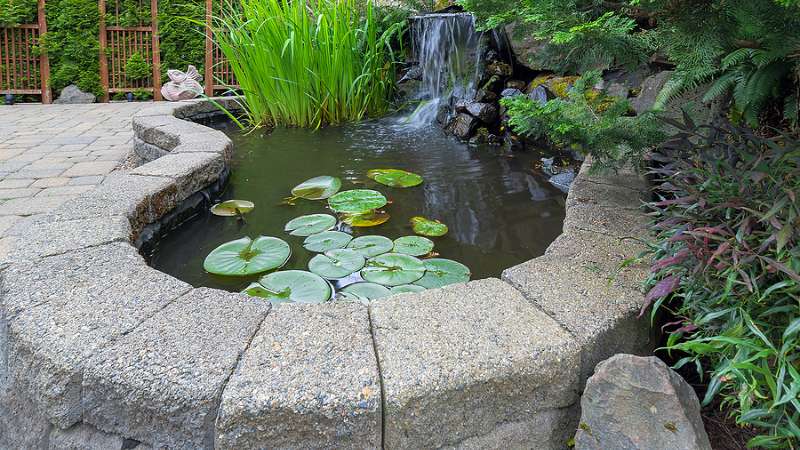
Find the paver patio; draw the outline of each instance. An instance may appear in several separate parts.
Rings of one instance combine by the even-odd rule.
[[[46,213],[72,198],[95,187],[126,158],[132,148],[131,116],[152,103],[110,103],[105,104],[57,105],[26,105],[0,106],[0,237],[21,217]]]

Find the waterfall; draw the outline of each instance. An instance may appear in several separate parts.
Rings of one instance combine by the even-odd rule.
[[[427,126],[435,122],[440,110],[445,107],[451,107],[454,102],[460,99],[473,99],[476,91],[476,85],[480,78],[481,34],[475,30],[475,19],[470,13],[442,13],[417,16],[411,18],[412,54],[418,65],[418,69],[421,73],[421,83],[414,99],[420,101],[416,110],[403,120],[406,124],[416,127]]]

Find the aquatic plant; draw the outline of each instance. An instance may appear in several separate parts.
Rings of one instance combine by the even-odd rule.
[[[213,205],[210,209],[211,213],[218,216],[229,217],[234,217],[249,213],[255,208],[254,203],[246,200],[229,200]]]
[[[445,235],[449,231],[446,225],[436,220],[432,220],[421,216],[415,216],[410,219],[413,231],[417,234],[430,237],[440,237]]]
[[[397,169],[375,169],[367,171],[367,177],[387,186],[404,188],[417,186],[423,183],[423,179],[420,175],[406,171]]]
[[[230,6],[215,22],[217,43],[229,62],[246,100],[245,105],[246,114],[253,125],[268,123],[294,126],[313,127],[359,120],[369,116],[378,116],[388,111],[395,86],[395,59],[391,44],[393,38],[404,32],[404,22],[397,22],[383,30],[372,1],[362,4],[353,0],[326,0],[304,1],[276,0],[242,0]]]
[[[282,267],[288,260],[291,254],[291,250],[288,244],[280,238],[260,236],[254,240],[246,237],[225,243],[213,250],[206,258],[204,262],[204,269],[212,274],[232,276],[244,276],[256,274]]]

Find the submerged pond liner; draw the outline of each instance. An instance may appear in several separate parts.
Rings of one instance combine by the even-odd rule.
[[[292,258],[281,270],[306,270],[314,253],[303,248],[303,237],[291,236],[283,227],[295,218],[310,214],[333,214],[325,200],[313,201],[295,197],[291,202],[294,206],[281,204],[295,186],[307,179],[325,175],[342,178],[342,190],[364,189],[378,191],[391,202],[382,209],[392,216],[387,223],[372,227],[351,227],[341,222],[334,228],[354,236],[379,235],[394,239],[415,234],[419,215],[447,224],[447,235],[432,238],[434,256],[455,260],[470,267],[474,279],[500,275],[503,269],[543,254],[548,244],[560,234],[564,215],[564,194],[552,186],[534,169],[541,155],[532,152],[507,154],[495,147],[465,145],[445,136],[435,127],[411,128],[400,118],[388,118],[354,125],[313,130],[277,128],[269,133],[243,133],[226,122],[214,124],[234,141],[231,179],[224,188],[220,200],[238,199],[253,201],[256,207],[241,220],[215,216],[204,210],[179,227],[165,226],[160,239],[151,241],[148,251],[152,266],[194,285],[240,291],[265,274],[249,277],[222,277],[203,272],[203,259],[220,244],[247,236],[274,236],[286,240],[292,247]],[[409,187],[390,187],[374,179],[374,169],[402,169],[422,176],[422,184]],[[350,277],[335,284],[337,290],[361,279]]]

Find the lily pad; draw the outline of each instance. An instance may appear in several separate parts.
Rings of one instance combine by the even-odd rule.
[[[382,207],[387,204],[387,199],[378,191],[362,189],[357,189],[340,192],[328,199],[328,204],[333,211],[346,214],[363,214]]]
[[[337,231],[325,231],[323,232],[311,235],[306,238],[303,243],[303,247],[307,250],[314,252],[321,253],[328,251],[329,250],[345,248],[353,238],[350,234]]]
[[[471,274],[470,269],[466,266],[458,262],[452,260],[439,258],[433,258],[424,261],[426,271],[423,277],[414,283],[415,284],[430,289],[441,287],[452,284],[465,282],[469,281]]]
[[[353,227],[370,227],[380,225],[388,221],[391,216],[387,213],[383,211],[372,211],[362,214],[347,214],[343,216],[342,221],[347,224]]]
[[[417,174],[403,170],[395,169],[374,169],[367,172],[368,178],[372,179],[382,184],[392,187],[396,187],[405,188],[417,186],[423,183],[423,178]]]
[[[309,270],[313,273],[327,279],[340,279],[348,276],[358,271],[364,267],[366,259],[362,255],[353,250],[347,249],[336,249],[314,256],[309,263]]]
[[[318,200],[327,199],[338,192],[342,184],[340,178],[329,176],[319,176],[307,180],[293,188],[291,192],[293,196],[310,200]]]
[[[412,293],[421,292],[427,290],[425,287],[419,285],[411,284],[406,284],[404,285],[395,286],[390,289],[392,294],[408,293]]]
[[[243,290],[240,292],[250,296],[264,298],[269,298],[270,292],[263,287],[260,283],[254,282],[249,285]]]
[[[374,257],[392,250],[393,246],[392,240],[383,236],[370,235],[354,238],[346,247],[356,251],[366,257]]]
[[[410,220],[413,230],[416,234],[429,237],[437,237],[444,236],[448,231],[448,227],[444,224],[436,220],[432,220],[421,216],[414,216]]]
[[[225,243],[213,250],[205,259],[203,267],[206,271],[213,274],[232,276],[244,276],[256,274],[279,268],[287,262],[291,254],[291,250],[288,243],[278,238],[272,237],[260,236],[254,240],[247,237]]]
[[[229,217],[239,216],[251,212],[255,206],[253,202],[242,200],[228,200],[223,202],[213,205],[210,210],[211,213],[218,216]]]
[[[400,253],[412,256],[421,256],[430,253],[434,247],[433,241],[424,237],[416,236],[406,236],[395,239],[392,252]]]
[[[342,289],[340,292],[347,294],[351,294],[366,299],[372,300],[389,296],[391,293],[389,289],[379,284],[368,282],[359,282],[357,283],[351,284]]]
[[[332,229],[337,224],[337,219],[333,216],[325,214],[313,214],[296,218],[287,223],[284,229],[294,236],[308,236]]]
[[[333,294],[333,289],[329,283],[319,276],[309,272],[297,270],[289,270],[270,273],[259,280],[262,290],[256,292],[267,294],[263,297],[275,303],[295,302],[300,303],[321,303],[330,299]]]
[[[397,253],[388,253],[369,259],[360,274],[366,281],[373,282],[388,286],[395,286],[412,283],[422,278],[425,272],[425,267],[421,260],[411,256]]]

